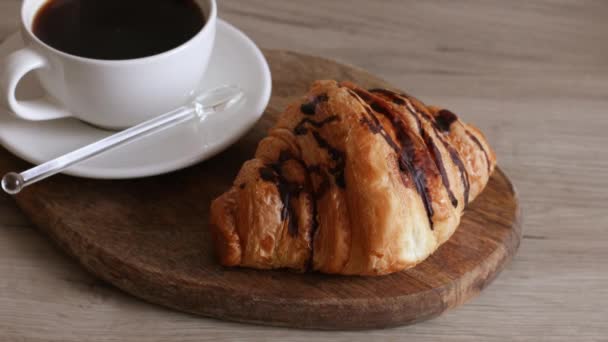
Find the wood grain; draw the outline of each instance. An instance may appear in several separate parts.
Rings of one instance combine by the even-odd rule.
[[[37,226],[94,275],[140,298],[183,311],[221,319],[269,325],[321,329],[372,329],[409,324],[435,317],[475,296],[490,283],[512,258],[520,243],[521,231],[518,202],[512,184],[498,168],[485,190],[466,211],[459,228],[452,238],[427,260],[413,269],[382,277],[352,277],[330,276],[313,273],[300,274],[284,271],[263,271],[220,267],[213,253],[213,245],[207,226],[211,201],[230,187],[242,163],[253,156],[255,147],[289,102],[303,95],[315,80],[322,78],[352,81],[366,88],[387,87],[386,83],[363,71],[324,59],[268,49],[265,54],[272,69],[274,92],[264,116],[244,138],[219,156],[197,166],[165,176],[129,181],[100,181],[58,176],[29,188],[16,198],[18,204]],[[23,167],[23,163],[4,151],[0,156],[0,174]]]
[[[500,164],[518,188],[525,219],[524,242],[512,265],[477,299],[434,320],[404,328],[357,333],[299,331],[234,324],[184,315],[146,304],[107,287],[85,274],[76,264],[51,247],[31,226],[9,198],[0,196],[0,341],[229,341],[233,340],[292,341],[328,340],[333,341],[381,340],[450,341],[605,341],[608,334],[608,287],[607,217],[605,213],[608,200],[608,115],[608,45],[602,43],[608,28],[608,2],[595,0],[533,0],[529,1],[469,0],[450,1],[368,0],[305,1],[257,0],[220,0],[220,15],[245,31],[262,47],[288,49],[335,59],[360,66],[429,102],[445,105],[481,127],[498,153]],[[1,0],[0,5],[0,38],[17,30],[19,0]]]

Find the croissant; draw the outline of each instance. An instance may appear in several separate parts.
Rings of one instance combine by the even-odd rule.
[[[212,202],[210,227],[217,254],[222,265],[269,269],[285,268],[297,271],[316,271],[333,274],[356,275],[384,275],[410,268],[424,260],[452,235],[458,226],[464,209],[484,188],[495,166],[496,157],[482,133],[472,126],[465,124],[451,111],[426,105],[409,95],[382,89],[365,90],[352,83],[338,83],[334,81],[315,81],[307,96],[289,106],[269,133],[259,144],[254,158],[244,163],[232,187]]]

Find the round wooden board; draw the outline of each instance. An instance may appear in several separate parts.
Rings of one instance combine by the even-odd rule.
[[[16,197],[18,204],[38,227],[93,274],[129,293],[148,301],[183,311],[221,319],[289,327],[331,329],[358,329],[377,328],[408,324],[434,317],[476,295],[500,272],[516,251],[521,239],[520,214],[516,195],[510,181],[500,169],[495,172],[483,193],[465,212],[461,225],[452,238],[427,260],[413,269],[384,277],[347,277],[316,274],[297,274],[284,271],[261,271],[219,267],[215,261],[207,228],[210,201],[229,187],[242,163],[253,155],[256,145],[288,103],[305,92],[314,79],[352,80],[366,87],[388,86],[385,82],[361,70],[324,59],[289,52],[267,50],[266,54],[273,73],[273,95],[265,116],[250,133],[227,151],[208,161],[170,175],[129,181],[101,181],[59,176],[35,185]],[[28,165],[0,149],[0,171],[20,170]]]

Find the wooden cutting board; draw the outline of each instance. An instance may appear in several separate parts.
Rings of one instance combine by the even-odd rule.
[[[64,250],[78,260],[88,271],[121,289],[144,300],[183,311],[221,319],[270,325],[322,329],[356,329],[377,328],[408,324],[432,318],[476,295],[496,277],[517,250],[521,238],[520,215],[516,194],[509,180],[499,168],[493,175],[486,189],[467,210],[455,235],[427,260],[413,269],[384,277],[349,277],[225,268],[216,265],[207,228],[210,201],[228,188],[242,163],[253,155],[256,145],[286,105],[296,97],[301,96],[315,79],[352,80],[366,87],[388,87],[386,83],[364,71],[328,60],[289,52],[266,50],[273,75],[273,96],[265,115],[253,130],[230,149],[211,160],[167,176],[125,181],[101,181],[59,176],[33,186],[16,198],[18,204],[37,226]],[[27,164],[0,149],[0,172],[25,169]]]

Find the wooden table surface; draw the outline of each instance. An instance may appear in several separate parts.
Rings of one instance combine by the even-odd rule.
[[[332,58],[370,70],[429,103],[441,103],[482,128],[496,150],[500,164],[518,188],[524,212],[524,241],[513,263],[479,297],[437,319],[410,327],[362,332],[331,332],[303,331],[234,324],[182,314],[139,301],[92,278],[35,231],[8,196],[0,196],[0,341],[217,341],[227,340],[304,341],[319,339],[334,341],[372,340],[471,341],[608,341],[608,84],[608,2],[599,0],[467,1],[342,0],[338,1],[221,0],[220,15],[248,33],[261,47],[287,49]],[[17,30],[19,0],[0,0],[0,39]]]

